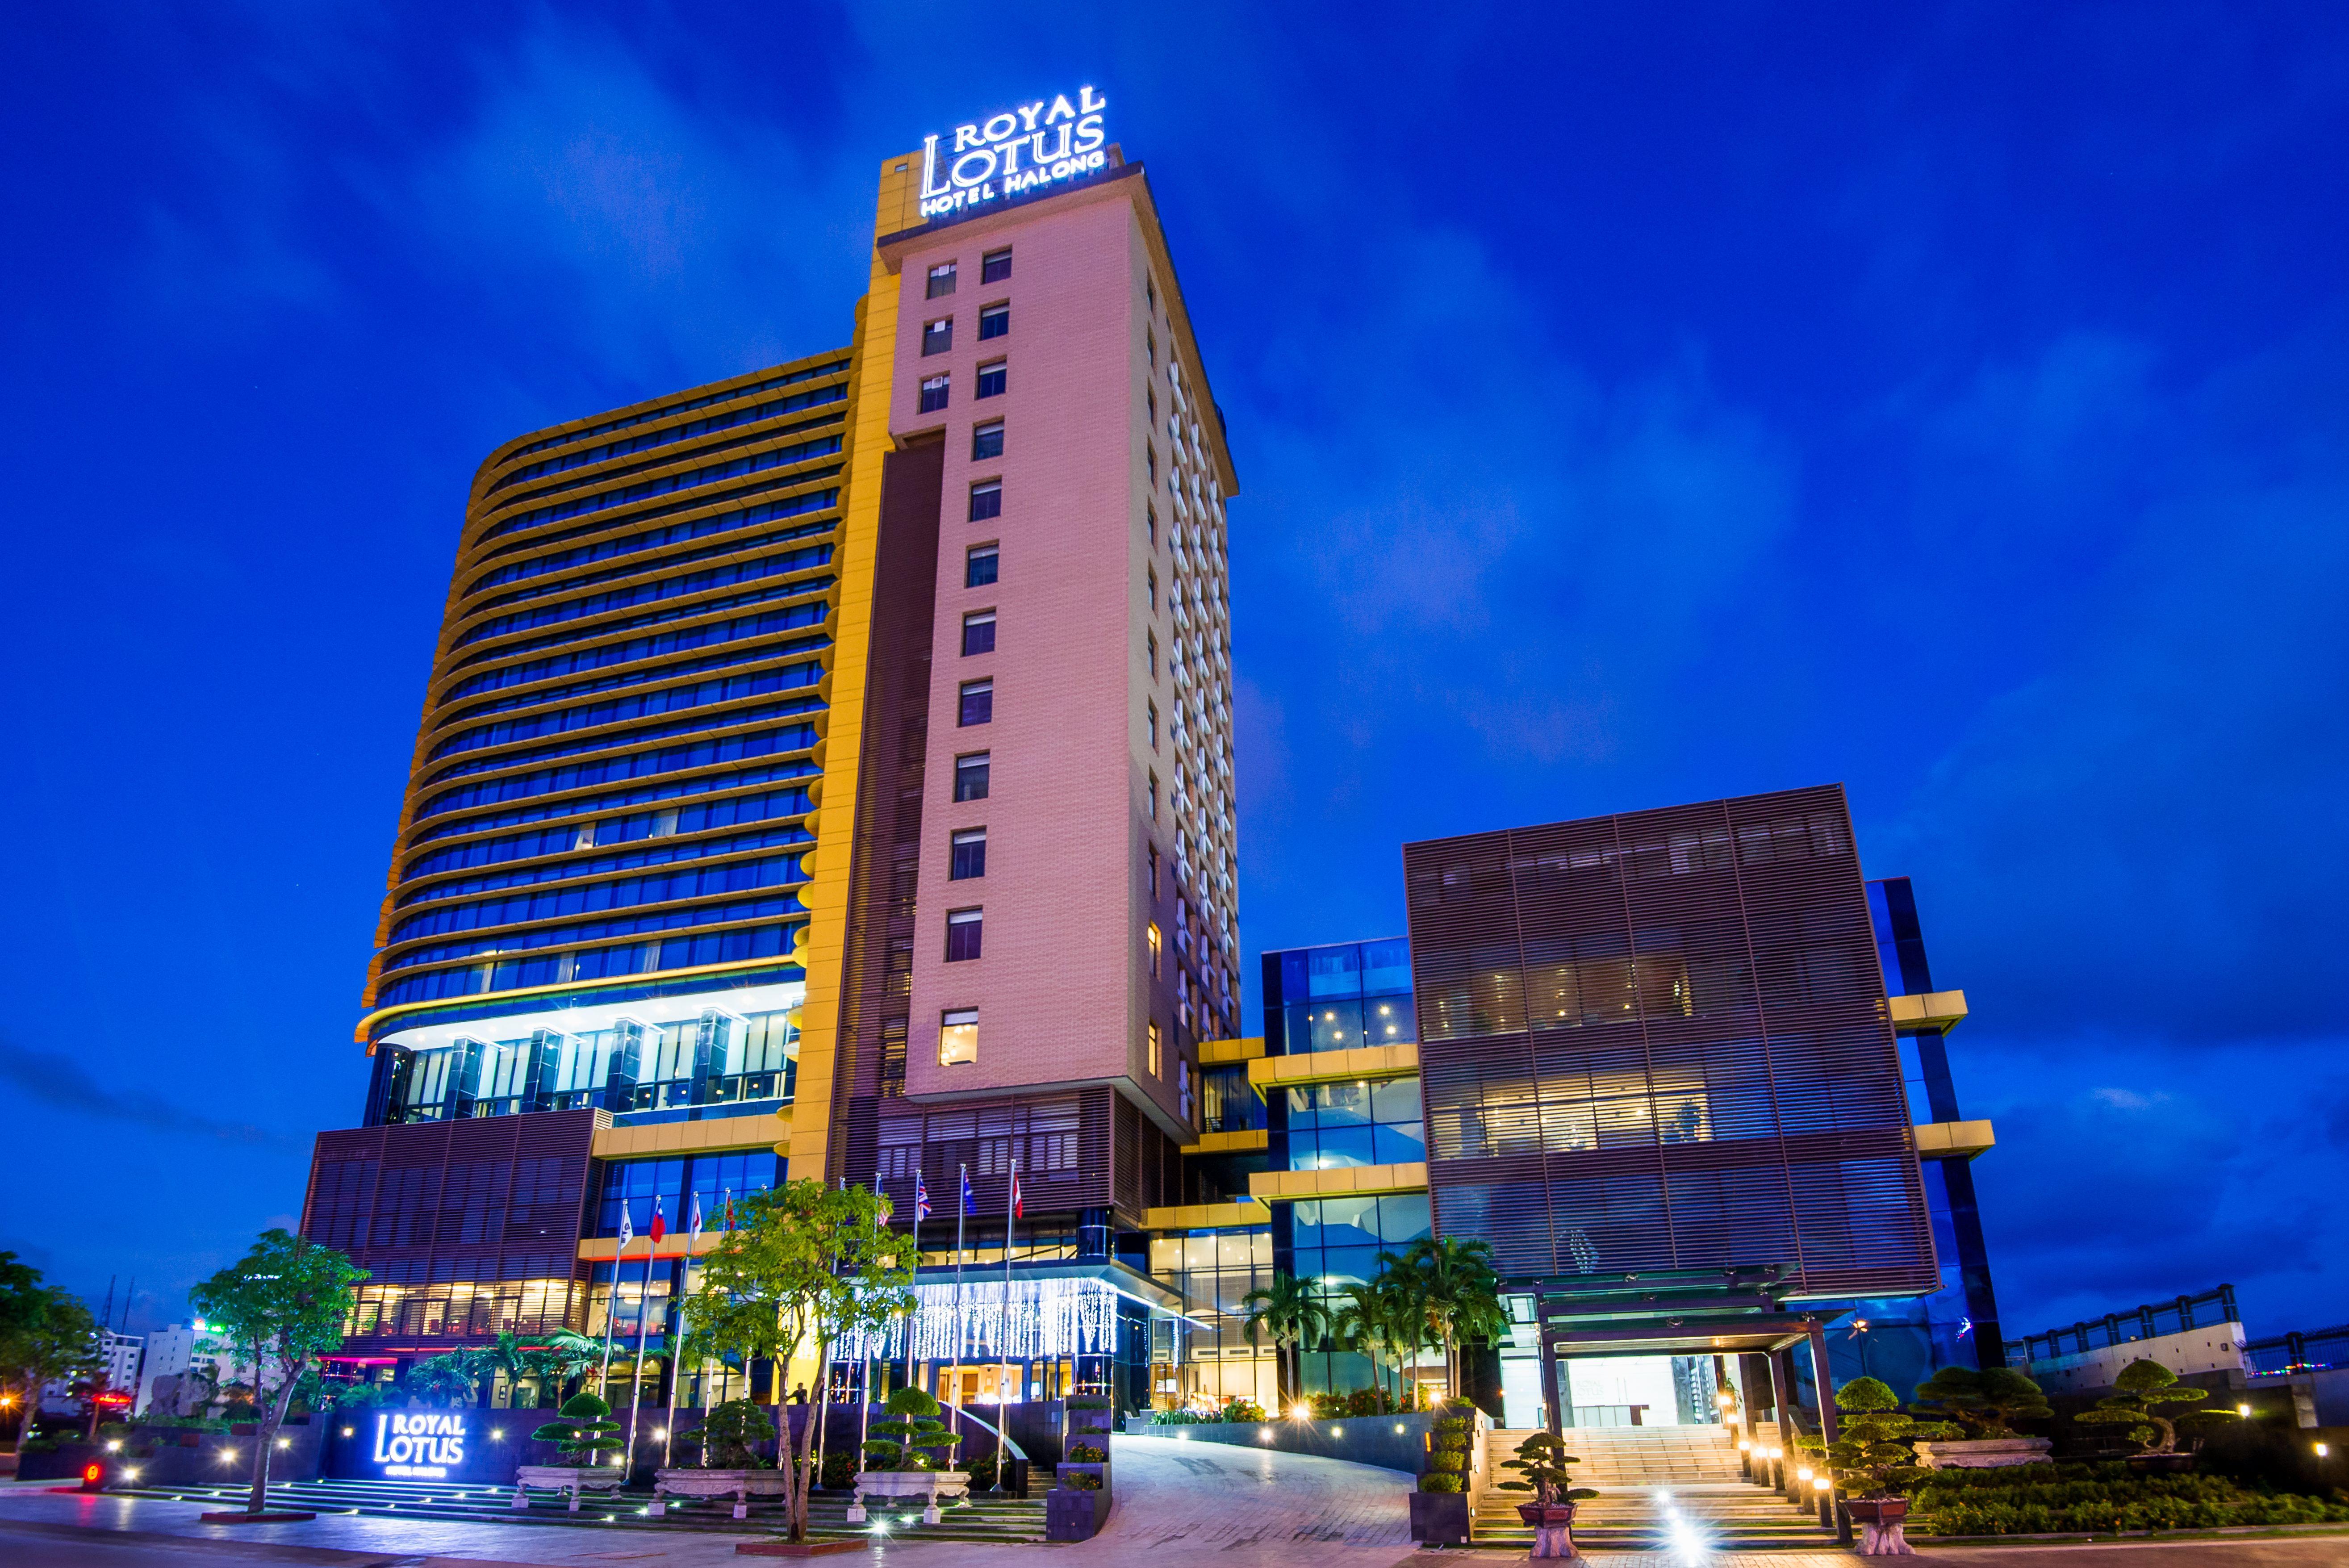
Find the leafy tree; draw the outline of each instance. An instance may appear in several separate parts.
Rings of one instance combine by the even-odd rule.
[[[1578,1458],[1566,1454],[1563,1438],[1546,1431],[1537,1431],[1518,1446],[1515,1458],[1504,1463],[1503,1469],[1517,1471],[1523,1479],[1499,1482],[1498,1490],[1535,1492],[1535,1501],[1544,1508],[1559,1501],[1577,1502],[1599,1496],[1595,1489],[1573,1487],[1569,1466],[1580,1462]]]
[[[191,1303],[252,1370],[259,1428],[254,1449],[248,1513],[264,1512],[270,1459],[277,1432],[305,1371],[342,1344],[350,1286],[369,1277],[343,1253],[276,1228],[264,1231],[243,1258],[200,1283],[190,1293]]]
[[[765,1413],[752,1399],[738,1398],[722,1403],[708,1410],[701,1427],[676,1434],[678,1442],[698,1442],[702,1449],[701,1466],[714,1469],[767,1469],[752,1446],[771,1433],[772,1428]]]
[[[1982,1438],[2013,1438],[2013,1422],[2021,1419],[2047,1419],[2054,1414],[2039,1386],[2027,1375],[2013,1368],[2002,1367],[1979,1370],[1953,1366],[1941,1368],[1915,1388],[1913,1408],[1959,1421]]]
[[[1447,1397],[1459,1397],[1459,1349],[1466,1341],[1489,1338],[1506,1331],[1510,1320],[1503,1303],[1491,1244],[1480,1239],[1422,1237],[1399,1256],[1382,1252],[1379,1258],[1388,1272],[1399,1273],[1423,1314],[1429,1338],[1443,1347],[1445,1356]]]
[[[40,1271],[19,1262],[15,1251],[0,1251],[0,1400],[20,1413],[19,1444],[31,1436],[37,1418],[41,1388],[50,1382],[87,1379],[99,1366],[96,1321],[84,1303],[66,1291],[43,1284]]]
[[[2073,1420],[2095,1425],[2116,1425],[2127,1428],[2124,1435],[2137,1444],[2140,1453],[2175,1453],[2178,1421],[2162,1413],[2161,1406],[2199,1403],[2208,1398],[2208,1390],[2180,1384],[2175,1371],[2153,1360],[2141,1358],[2127,1365],[2115,1379],[2116,1393],[2099,1400],[2095,1407],[2074,1414]],[[2198,1412],[2179,1417],[2193,1422],[2196,1416],[2208,1417],[2213,1413]]]
[[[566,1397],[565,1391],[577,1392],[575,1384],[601,1355],[597,1342],[570,1329],[558,1329],[545,1334],[543,1343],[526,1347],[524,1354],[527,1366],[538,1380],[540,1407],[556,1404]]]
[[[595,1395],[582,1391],[563,1404],[557,1419],[543,1425],[532,1433],[535,1440],[554,1442],[572,1466],[585,1468],[599,1464],[604,1454],[617,1451],[625,1446],[617,1436],[622,1425],[607,1418],[612,1408],[607,1402]]]
[[[913,1241],[886,1229],[890,1200],[864,1188],[833,1189],[817,1179],[801,1179],[749,1197],[737,1203],[736,1222],[701,1268],[705,1289],[697,1298],[698,1325],[688,1346],[713,1351],[719,1359],[773,1358],[781,1367],[801,1355],[821,1366],[829,1362],[833,1342],[847,1331],[876,1331],[913,1304]],[[805,1541],[809,1494],[816,1476],[812,1447],[823,1408],[808,1411],[786,1495],[792,1541]],[[792,1452],[786,1407],[777,1406],[778,1456]]]
[[[1328,1331],[1331,1316],[1324,1301],[1309,1285],[1292,1275],[1276,1274],[1269,1287],[1252,1289],[1241,1300],[1247,1309],[1242,1330],[1252,1347],[1258,1344],[1260,1334],[1270,1334],[1278,1352],[1283,1347],[1299,1347]],[[1285,1408],[1289,1403],[1288,1358],[1278,1355],[1276,1367],[1280,1402]]]
[[[470,1406],[477,1397],[476,1354],[456,1351],[416,1361],[409,1369],[403,1381],[410,1396],[429,1406],[441,1407]]]
[[[1902,1412],[1898,1396],[1879,1379],[1866,1376],[1844,1384],[1835,1394],[1837,1408],[1847,1417],[1840,1423],[1837,1440],[1823,1447],[1834,1480],[1857,1498],[1883,1498],[1929,1472],[1913,1463],[1914,1456],[1909,1443],[1917,1439],[1940,1439],[1960,1437],[1962,1428],[1950,1423],[1920,1422]]]
[[[950,1449],[959,1441],[954,1430],[936,1418],[942,1409],[938,1402],[923,1389],[908,1386],[892,1391],[885,1407],[895,1419],[874,1424],[870,1430],[876,1436],[865,1444],[865,1452],[880,1469],[914,1470],[943,1468],[928,1458],[940,1450]]]

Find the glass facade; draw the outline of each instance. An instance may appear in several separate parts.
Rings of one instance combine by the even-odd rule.
[[[1158,1316],[1152,1321],[1150,1389],[1153,1406],[1164,1407],[1200,1402],[1218,1406],[1232,1398],[1250,1399],[1269,1410],[1277,1406],[1278,1393],[1268,1342],[1251,1346],[1242,1328],[1248,1292],[1270,1286],[1274,1268],[1271,1237],[1264,1226],[1154,1236],[1150,1242],[1149,1269],[1154,1278],[1183,1294],[1186,1317]]]
[[[1415,1075],[1405,1078],[1329,1083],[1283,1090],[1282,1119],[1286,1131],[1287,1169],[1307,1169],[1421,1162],[1426,1158],[1419,1077]]]
[[[1267,1053],[1278,1054],[1413,1043],[1417,1038],[1408,943],[1401,938],[1371,942],[1292,950],[1267,956]]]

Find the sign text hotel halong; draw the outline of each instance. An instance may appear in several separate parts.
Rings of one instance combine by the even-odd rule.
[[[925,220],[947,216],[974,206],[1097,171],[1106,166],[1102,114],[1107,100],[1089,87],[1081,87],[1074,103],[1064,94],[995,115],[985,121],[957,126],[943,161],[936,133],[925,139],[920,213]]]

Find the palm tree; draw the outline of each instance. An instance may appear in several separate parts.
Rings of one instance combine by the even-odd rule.
[[[1464,1341],[1497,1335],[1510,1322],[1500,1300],[1499,1283],[1490,1243],[1481,1240],[1422,1238],[1413,1242],[1401,1257],[1382,1252],[1380,1259],[1389,1272],[1402,1274],[1416,1297],[1431,1338],[1444,1349],[1447,1398],[1458,1397],[1458,1350]]]
[[[1398,1405],[1402,1380],[1402,1349],[1407,1335],[1416,1334],[1415,1309],[1401,1282],[1383,1275],[1377,1281],[1351,1285],[1345,1291],[1345,1303],[1338,1309],[1332,1330],[1334,1336],[1352,1346],[1365,1350],[1372,1356],[1377,1396],[1382,1411],[1387,1404],[1385,1373],[1388,1357],[1395,1358]]]
[[[559,1403],[573,1391],[566,1385],[595,1363],[601,1354],[596,1342],[565,1327],[547,1333],[543,1343],[524,1347],[531,1369],[541,1382],[541,1406]],[[554,1397],[549,1398],[548,1386],[553,1384]]]
[[[1242,1330],[1252,1346],[1258,1345],[1260,1333],[1270,1333],[1277,1354],[1277,1384],[1284,1408],[1289,1401],[1286,1360],[1278,1355],[1283,1345],[1299,1346],[1328,1332],[1330,1315],[1322,1298],[1303,1282],[1289,1274],[1276,1274],[1269,1288],[1254,1288],[1241,1299],[1247,1310]]]

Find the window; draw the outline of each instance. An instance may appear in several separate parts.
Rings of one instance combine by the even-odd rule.
[[[1145,509],[1148,542],[1153,549],[1156,548],[1158,542],[1158,521],[1155,515],[1154,506],[1146,504]]]
[[[952,261],[929,267],[927,274],[926,297],[933,299],[951,295],[955,292],[957,281],[957,264]]]
[[[1001,419],[977,425],[973,428],[971,457],[973,461],[982,461],[1000,457],[1004,449],[1004,422]]]
[[[995,283],[1008,280],[1011,275],[1012,251],[1009,248],[984,254],[982,257],[982,283]]]
[[[1154,429],[1157,420],[1157,406],[1154,390],[1146,389],[1145,394],[1149,426]]]
[[[1145,336],[1149,363],[1154,371],[1157,364],[1154,333],[1146,331]]]
[[[1145,276],[1145,297],[1151,314],[1154,317],[1156,306],[1154,281]]]
[[[919,412],[929,413],[944,410],[949,405],[949,377],[941,375],[922,379],[919,388]]]
[[[961,649],[963,656],[968,656],[991,652],[995,649],[996,613],[992,610],[968,613],[963,618]]]
[[[1158,584],[1154,566],[1146,569],[1146,582],[1148,604],[1152,612],[1155,613],[1158,608]]]
[[[989,796],[990,753],[979,753],[957,756],[955,766],[954,800],[957,802],[982,800]]]
[[[948,912],[945,961],[972,961],[981,957],[983,922],[981,909],[971,909]]]
[[[1146,465],[1150,486],[1154,490],[1157,481],[1154,445],[1146,443],[1145,448]]]
[[[1147,631],[1145,635],[1147,661],[1150,677],[1154,680],[1158,676],[1159,655],[1154,631]]]
[[[976,522],[999,517],[1001,511],[1001,483],[999,480],[988,480],[972,484],[969,493],[968,520]]]
[[[979,314],[979,339],[983,341],[1008,335],[1009,326],[1009,306],[1007,302],[983,307]]]
[[[938,1059],[942,1065],[976,1064],[978,1011],[972,1009],[947,1011],[942,1013]]]
[[[999,360],[978,366],[976,397],[985,399],[1003,394],[1006,390],[1008,361]]]
[[[1159,713],[1154,700],[1146,702],[1147,731],[1150,748],[1155,753],[1159,748]]]
[[[925,357],[946,352],[952,348],[953,321],[951,317],[926,323],[923,328],[920,350]]]
[[[1148,809],[1150,819],[1154,822],[1159,818],[1159,796],[1160,789],[1158,776],[1152,771],[1148,776]]]
[[[983,680],[963,683],[959,689],[958,726],[971,726],[991,722],[992,702],[992,680]]]
[[[1159,1025],[1153,1021],[1147,1027],[1147,1069],[1152,1075],[1162,1075],[1162,1034]]]
[[[992,585],[998,581],[999,559],[999,545],[990,544],[971,546],[967,553],[965,587],[971,587]]]
[[[1154,900],[1160,894],[1160,853],[1154,843],[1147,849],[1148,885],[1150,896]]]
[[[1164,943],[1161,928],[1154,921],[1146,926],[1146,940],[1149,972],[1153,979],[1161,978]],[[1154,849],[1153,853],[1154,867]]]
[[[958,830],[951,835],[949,879],[960,880],[979,877],[985,876],[987,836],[985,829]]]

